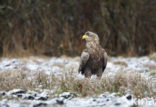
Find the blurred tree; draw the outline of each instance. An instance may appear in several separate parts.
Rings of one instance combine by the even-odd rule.
[[[14,56],[18,56],[30,54],[37,54],[54,55],[58,56],[64,54],[73,56],[80,54],[80,53],[84,47],[84,42],[80,40],[81,35],[88,30],[98,33],[103,47],[105,47],[107,51],[110,55],[119,55],[123,54],[132,55],[144,55],[154,51],[156,51],[156,13],[155,15],[156,7],[156,0],[91,0],[93,1],[87,0],[36,0],[1,0],[0,3],[0,54],[5,56],[10,55]]]

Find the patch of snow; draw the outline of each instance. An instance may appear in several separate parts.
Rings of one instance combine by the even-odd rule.
[[[32,61],[30,61],[26,64],[26,68],[29,70],[33,71],[38,70],[39,66],[38,64]]]
[[[20,89],[15,89],[8,92],[7,92],[3,95],[2,90],[0,94],[1,95],[3,96],[1,101],[0,102],[0,106],[7,106],[15,107],[28,106],[32,107],[34,105],[44,105],[46,104],[50,106],[57,105],[72,107],[89,106],[95,106],[112,107],[121,106],[123,107],[132,106],[137,99],[131,98],[132,97],[127,95],[119,97],[120,96],[116,96],[117,93],[113,93],[111,94],[106,92],[96,97],[87,97],[83,98],[75,97],[70,97],[71,99],[66,98],[69,96],[73,96],[69,92],[63,93],[57,98],[53,98],[49,99],[49,94],[54,94],[54,90],[41,90],[41,92],[40,93],[33,91],[27,90],[29,91],[24,92],[24,90]],[[59,58],[55,57],[49,58],[44,59],[46,58],[34,57],[32,56],[28,58],[19,58],[15,59],[15,58],[11,59],[7,58],[1,58],[0,63],[0,73],[9,70],[17,70],[21,71],[22,70],[26,71],[24,70],[32,71],[26,75],[30,75],[30,79],[32,78],[36,71],[42,71],[49,75],[53,73],[58,76],[67,73],[72,73],[75,79],[84,79],[85,77],[79,73],[78,72],[79,62],[80,58],[79,57],[71,58],[63,57]],[[156,79],[155,78],[154,76],[150,77],[150,70],[151,70],[150,66],[156,66],[156,61],[150,59],[150,58],[146,56],[144,57],[131,57],[127,58],[121,57],[112,57],[107,64],[106,70],[105,71],[102,76],[102,77],[107,76],[111,77],[115,76],[118,71],[131,72],[135,72],[137,75],[137,73],[146,79],[152,78]],[[17,98],[21,96],[20,102],[14,99],[10,100],[5,97],[6,96],[13,96],[13,98]],[[97,77],[92,75],[91,80],[92,82]],[[132,91],[127,89],[127,93],[131,92]],[[156,106],[156,103],[155,103],[153,107]],[[154,68],[153,71],[156,71]],[[155,91],[156,89],[152,89]],[[152,101],[154,100],[149,100]]]

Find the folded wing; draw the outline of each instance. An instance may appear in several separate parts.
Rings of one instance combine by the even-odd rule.
[[[89,58],[89,54],[86,49],[84,50],[83,51],[81,55],[80,64],[78,72],[81,72],[83,75],[86,65],[86,64]]]
[[[108,57],[106,52],[103,48],[103,53],[104,57],[103,62],[104,60],[103,67],[103,72],[105,70],[107,63],[107,61]]]

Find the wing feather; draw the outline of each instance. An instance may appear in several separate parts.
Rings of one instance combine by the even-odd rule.
[[[84,50],[83,51],[81,54],[80,64],[78,72],[81,72],[83,75],[85,67],[87,62],[89,58],[89,54],[87,50],[86,49]]]
[[[103,66],[103,72],[105,69],[107,64],[108,56],[105,50],[103,49],[104,60],[103,58],[104,61]]]

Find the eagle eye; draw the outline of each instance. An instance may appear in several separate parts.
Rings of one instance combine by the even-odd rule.
[[[84,34],[89,35],[89,31],[88,31]]]

